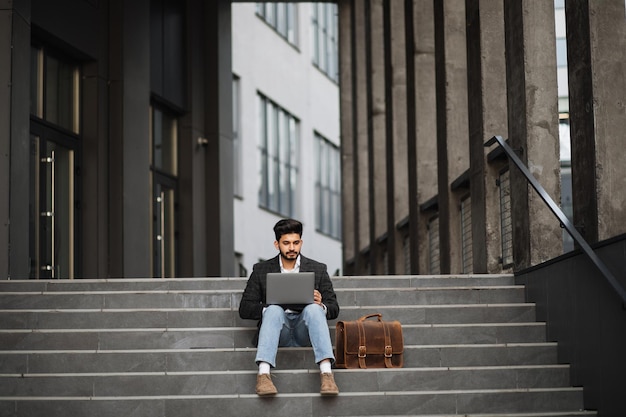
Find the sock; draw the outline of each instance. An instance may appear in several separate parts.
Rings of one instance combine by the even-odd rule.
[[[323,373],[332,373],[331,365],[331,361],[329,360],[325,360],[321,362],[320,361],[319,367],[320,365],[320,372]]]
[[[270,372],[270,364],[266,362],[260,362],[258,366],[259,368],[259,374],[269,374]]]

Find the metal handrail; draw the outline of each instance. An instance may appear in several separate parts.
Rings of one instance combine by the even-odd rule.
[[[624,306],[626,306],[626,291],[611,272],[569,220],[541,185],[531,173],[525,165],[501,136],[494,136],[485,143],[485,147],[489,147],[497,141],[509,158],[523,174],[542,199],[549,207],[553,214],[558,218],[562,225],[579,246],[585,254],[594,264],[617,293],[621,299]]]

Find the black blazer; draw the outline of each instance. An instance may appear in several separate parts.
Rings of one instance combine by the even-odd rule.
[[[262,311],[266,304],[266,274],[272,272],[280,272],[280,264],[277,256],[269,260],[255,264],[252,272],[242,296],[239,308],[239,314],[242,319],[247,319],[260,320],[262,317]],[[337,300],[330,278],[328,274],[326,265],[300,255],[300,272],[315,272],[315,288],[322,294],[322,302],[326,307],[326,317],[328,321],[337,318],[340,309]]]

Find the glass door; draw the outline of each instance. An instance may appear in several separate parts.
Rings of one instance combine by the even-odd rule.
[[[164,107],[154,104],[151,107],[151,141],[152,145],[151,160],[151,168],[153,176],[153,226],[153,277],[168,278],[176,277],[178,272],[177,252],[178,248],[177,208],[178,158],[178,123],[176,117]]]
[[[31,134],[31,184],[30,188],[31,202],[30,228],[31,278],[55,279],[60,278],[74,278],[76,262],[75,244],[76,228],[76,149],[59,142],[59,135],[50,129],[40,128],[33,128]]]
[[[153,217],[154,242],[153,243],[154,253],[153,260],[154,276],[160,278],[169,278],[176,277],[176,250],[177,246],[176,213],[175,185],[155,174]]]
[[[72,278],[76,276],[80,258],[76,252],[76,237],[80,235],[77,229],[79,204],[76,190],[80,190],[78,164],[80,160],[80,70],[77,63],[56,51],[34,43],[31,47],[30,98],[30,197],[29,230],[30,274],[31,278]]]

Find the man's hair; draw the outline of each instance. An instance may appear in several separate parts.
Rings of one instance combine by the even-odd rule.
[[[275,234],[276,241],[279,241],[284,234],[297,233],[301,238],[302,234],[303,226],[301,222],[294,219],[280,219],[275,225],[273,229]]]

